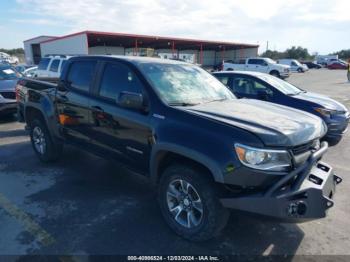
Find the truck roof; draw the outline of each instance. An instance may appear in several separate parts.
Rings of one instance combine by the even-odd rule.
[[[111,60],[115,59],[122,60],[130,62],[134,64],[145,63],[153,63],[172,64],[190,64],[185,62],[176,60],[166,59],[154,57],[148,57],[130,56],[110,55],[87,55],[85,56],[79,56],[73,57],[69,60],[78,60],[88,58],[101,58]]]

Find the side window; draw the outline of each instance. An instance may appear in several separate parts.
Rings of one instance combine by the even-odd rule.
[[[248,62],[248,64],[259,64],[258,59],[249,59]]]
[[[39,63],[38,66],[38,70],[46,70],[48,65],[50,61],[50,58],[42,58]]]
[[[71,87],[88,92],[90,87],[91,81],[92,81],[95,69],[96,63],[95,61],[76,61],[78,62],[73,62],[71,66],[70,67],[67,79],[70,84]]]
[[[62,72],[63,68],[65,65],[67,61],[68,60],[61,60],[61,63],[60,72]]]
[[[272,90],[265,85],[259,82],[252,79],[242,77],[238,77],[233,80],[232,87],[233,91],[239,94],[249,95],[254,96],[258,95],[261,92],[265,92],[269,94],[272,94]]]
[[[58,69],[60,61],[59,59],[56,59],[52,61],[51,65],[49,70],[52,72],[58,72]]]
[[[297,66],[297,65],[293,60],[291,63],[292,66]]]
[[[108,63],[105,67],[101,81],[99,95],[103,97],[108,98],[115,100],[117,99],[121,91],[125,91],[138,93],[142,93],[142,84],[140,81],[130,68],[125,65],[118,63]]]
[[[215,75],[215,77],[225,85],[228,86],[229,84],[229,78],[228,76],[220,75]]]

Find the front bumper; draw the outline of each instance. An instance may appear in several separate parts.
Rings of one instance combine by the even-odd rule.
[[[336,185],[340,183],[342,179],[334,174],[332,168],[328,165],[318,161],[327,150],[328,144],[324,141],[321,148],[316,152],[302,165],[272,185],[266,191],[259,193],[239,196],[237,197],[220,199],[224,207],[250,212],[275,218],[288,222],[302,222],[325,217],[328,209],[334,205],[333,197],[334,197]]]
[[[339,138],[347,131],[349,122],[350,120],[350,114],[345,115],[347,116],[343,116],[337,117],[334,121],[327,123],[327,126],[328,130],[326,136],[328,138]]]

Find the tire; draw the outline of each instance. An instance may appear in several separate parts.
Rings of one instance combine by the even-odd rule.
[[[270,75],[280,78],[280,75],[278,71],[273,70],[273,71],[270,72]]]
[[[30,137],[32,146],[34,151],[38,157],[40,161],[45,163],[52,162],[58,159],[62,152],[63,147],[63,143],[54,143],[45,124],[42,120],[34,119],[30,125]]]
[[[335,146],[341,141],[342,137],[335,137],[329,138],[331,137],[327,137],[322,140],[327,141],[330,147]]]
[[[158,196],[159,205],[163,216],[167,223],[177,234],[186,239],[193,241],[204,241],[212,238],[219,234],[222,229],[226,226],[230,212],[222,206],[219,200],[217,192],[218,192],[217,185],[204,172],[189,165],[174,164],[166,168],[162,174],[159,185]],[[186,192],[180,190],[182,184],[184,188],[188,188],[188,192],[190,205],[186,207],[186,197],[181,203],[177,200]],[[170,209],[181,205],[191,211],[184,210],[179,213],[179,208],[171,213]],[[187,212],[193,215],[188,220]],[[175,219],[175,213],[178,214],[178,220]],[[177,193],[178,197],[174,197]]]
[[[304,71],[300,68],[297,69],[298,73],[302,73]]]

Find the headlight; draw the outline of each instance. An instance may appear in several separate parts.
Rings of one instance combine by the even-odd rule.
[[[288,170],[291,165],[291,156],[287,151],[283,150],[276,150],[260,149],[247,146],[240,144],[235,144],[235,149],[238,157],[242,164],[251,168],[263,170],[280,171],[284,171]]]
[[[324,108],[315,108],[313,109],[319,113],[324,116],[329,117],[332,115],[333,115],[337,114],[337,110],[328,109]]]

